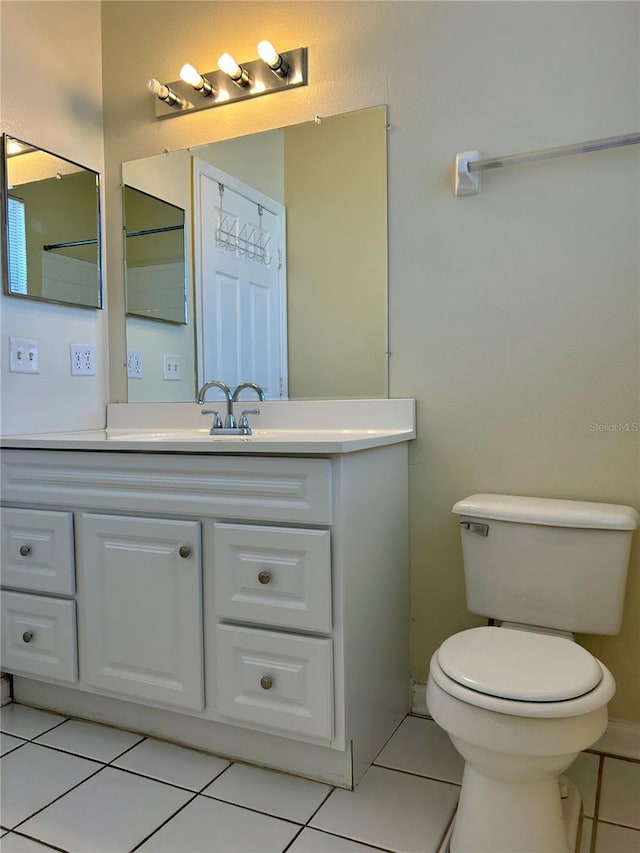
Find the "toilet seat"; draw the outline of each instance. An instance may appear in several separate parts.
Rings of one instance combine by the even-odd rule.
[[[447,639],[437,652],[439,665],[447,676],[463,686],[475,691],[507,699],[535,702],[566,701],[591,692],[602,680],[602,670],[593,656],[578,644],[566,638],[508,628],[482,627],[461,632]]]
[[[502,628],[478,628],[463,632],[448,639],[432,657],[430,667],[430,676],[443,691],[467,704],[508,715],[538,718],[555,718],[579,716],[590,712],[606,705],[615,693],[615,681],[607,668],[584,649],[565,639]],[[455,666],[452,660],[459,661],[456,651],[458,645],[467,649],[472,642],[479,649],[492,643],[502,644],[502,649],[514,640],[511,634],[525,634],[535,640],[555,640],[580,649],[593,663],[595,669],[587,664],[586,671],[598,676],[595,686],[586,692],[571,698],[544,700],[521,699],[496,695],[476,689],[453,678],[445,671],[440,662],[441,654],[445,664],[461,678],[461,665]],[[488,632],[507,632],[504,637],[496,640],[492,637],[485,641],[485,634],[474,634],[464,637],[472,632]],[[538,694],[544,692],[540,687],[542,674],[538,672]],[[566,653],[554,645],[553,650],[562,657]],[[483,687],[490,687],[486,671]],[[541,653],[538,664],[544,663],[545,654]],[[493,661],[494,670],[499,671],[499,662]],[[573,682],[574,688],[568,692],[574,692],[575,683],[585,683],[584,679]],[[549,650],[548,644],[544,643],[539,648]],[[513,668],[506,667],[505,673],[513,672]],[[547,663],[551,666],[553,661],[547,658]],[[462,635],[462,641],[455,640]],[[533,649],[533,642],[528,647]],[[520,695],[527,691],[520,690]]]

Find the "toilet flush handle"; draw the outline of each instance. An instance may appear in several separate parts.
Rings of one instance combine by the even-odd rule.
[[[481,523],[465,521],[461,521],[460,525],[463,529],[468,530],[484,537],[487,537],[489,532],[489,525]]]

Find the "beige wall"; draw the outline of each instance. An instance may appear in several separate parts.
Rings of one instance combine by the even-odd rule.
[[[102,115],[101,14],[100,2],[19,2],[4,0],[0,3],[1,131],[101,173],[104,166]],[[13,433],[99,428],[104,425],[108,389],[107,312],[71,307],[1,295],[0,300],[2,341],[1,394],[2,432]],[[10,336],[39,341],[39,375],[8,373],[8,356]],[[87,344],[96,347],[96,376],[71,376],[69,344]]]
[[[285,130],[285,196],[287,208],[287,276],[289,391],[292,398],[372,397],[387,397],[386,331],[387,327],[387,224],[386,109],[376,108],[305,123]]]

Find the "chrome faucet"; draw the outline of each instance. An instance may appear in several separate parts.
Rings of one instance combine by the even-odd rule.
[[[225,395],[227,402],[227,414],[224,425],[224,429],[236,429],[236,424],[235,417],[233,413],[233,400],[231,390],[224,382],[217,380],[206,382],[198,392],[197,403],[201,405],[205,402],[206,393],[211,387],[216,387],[222,390]]]
[[[238,401],[240,393],[244,390],[249,388],[255,391],[258,396],[260,401],[265,401],[265,395],[263,390],[260,386],[255,383],[250,382],[246,382],[237,386],[233,393],[232,398],[233,401]]]

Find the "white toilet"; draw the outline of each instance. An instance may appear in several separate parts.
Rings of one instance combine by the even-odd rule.
[[[607,504],[478,493],[455,504],[453,511],[460,516],[468,609],[502,624],[465,630],[447,639],[431,658],[426,700],[432,718],[446,731],[465,761],[463,782],[450,845],[451,853],[568,853],[575,850],[581,802],[573,784],[559,775],[604,733],[607,723],[607,704],[615,692],[615,680],[604,665],[573,640],[573,632],[615,634],[620,628],[632,532],[638,525],[638,513],[631,507]]]

